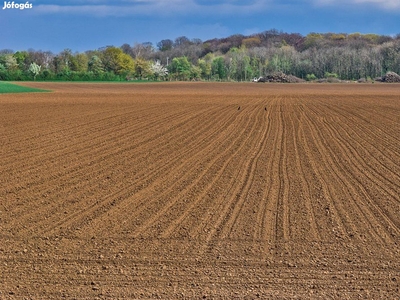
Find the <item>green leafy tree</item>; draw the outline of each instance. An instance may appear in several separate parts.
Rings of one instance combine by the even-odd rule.
[[[240,81],[244,80],[246,81],[253,76],[253,70],[250,62],[251,60],[248,54],[248,50],[243,46],[239,47],[241,48],[232,47],[228,54],[230,58],[229,67],[229,72],[230,78]]]
[[[88,69],[89,71],[94,73],[95,76],[102,74],[104,71],[103,64],[101,60],[97,55],[93,55],[90,59],[88,63]]]
[[[197,80],[201,78],[201,73],[202,73],[200,68],[201,67],[192,65],[191,67],[190,74],[190,79],[195,80]]]
[[[112,47],[108,47],[103,51],[102,58],[103,64],[106,70],[106,71],[110,71],[115,74],[119,75],[130,72],[134,70],[134,62],[131,56],[123,52],[120,48]]]
[[[117,74],[122,74],[129,73],[133,71],[135,67],[135,65],[134,61],[130,55],[123,53],[119,55],[119,68],[116,73]]]
[[[187,58],[188,57],[182,56],[184,57],[179,57],[173,58],[173,59],[169,67],[170,68],[170,72],[176,79],[181,80],[186,80],[190,79],[191,65]]]
[[[84,53],[78,53],[73,56],[70,57],[70,66],[71,70],[81,72],[87,72],[88,70],[88,60],[89,62],[87,55]]]
[[[198,62],[198,66],[200,69],[200,73],[201,77],[208,80],[209,78],[210,80],[211,71],[212,67],[211,65],[211,61],[207,61],[204,59],[199,59]]]
[[[215,79],[217,79],[221,80],[226,79],[227,74],[225,64],[224,57],[221,56],[215,57],[212,62],[212,74]]]
[[[14,71],[18,69],[18,64],[16,58],[11,54],[7,54],[4,58],[4,64],[7,70],[10,71]]]
[[[20,70],[26,70],[25,63],[29,55],[28,52],[24,51],[17,51],[14,55],[13,54],[14,58],[15,58]]]
[[[61,72],[68,73],[72,68],[73,70],[74,62],[74,58],[71,49],[64,49],[58,56],[60,60]]]
[[[8,80],[7,76],[8,74],[6,69],[4,65],[5,64],[0,63],[0,80]]]
[[[145,59],[140,58],[136,58],[134,61],[134,71],[136,75],[139,79],[145,78],[152,74],[152,71],[150,62],[145,60]]]

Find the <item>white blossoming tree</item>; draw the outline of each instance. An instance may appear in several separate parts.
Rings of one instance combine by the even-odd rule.
[[[155,61],[157,62],[152,63],[151,68],[152,74],[153,72],[154,77],[156,80],[161,77],[162,78],[168,75],[168,70],[162,65],[161,64],[159,60]]]
[[[29,70],[32,74],[33,72],[34,77],[34,81],[36,77],[40,72],[41,68],[41,66],[40,66],[33,62],[33,63],[30,64]]]

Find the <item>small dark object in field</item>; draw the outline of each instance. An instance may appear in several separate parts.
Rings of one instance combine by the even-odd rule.
[[[238,110],[240,110],[240,106],[239,105]]]
[[[264,110],[267,111],[267,108],[265,106]]]

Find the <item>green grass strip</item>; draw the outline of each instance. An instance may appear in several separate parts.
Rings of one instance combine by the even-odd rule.
[[[18,93],[37,92],[49,92],[49,90],[45,90],[36,88],[26,87],[11,83],[2,81],[0,81],[0,94],[9,93]]]

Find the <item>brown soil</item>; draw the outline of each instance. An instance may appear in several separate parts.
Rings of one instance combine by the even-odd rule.
[[[0,299],[133,299],[138,298],[271,299],[396,299],[400,293],[400,85],[314,84],[268,84],[180,83],[138,84],[26,83],[25,85],[54,90],[50,93],[0,95],[0,275]]]

